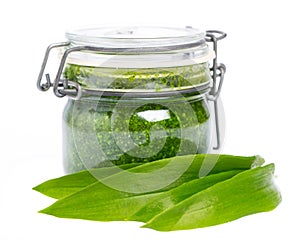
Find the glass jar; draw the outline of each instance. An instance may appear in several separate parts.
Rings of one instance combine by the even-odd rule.
[[[90,168],[131,163],[140,164],[151,161],[175,156],[210,152],[212,140],[211,116],[207,100],[211,100],[215,105],[215,111],[225,70],[224,65],[217,64],[215,53],[218,40],[226,36],[223,32],[215,31],[204,32],[190,27],[184,28],[138,27],[112,28],[96,27],[67,31],[68,42],[50,45],[47,50],[38,81],[38,89],[45,91],[53,86],[55,95],[59,97],[68,96],[69,98],[63,114],[63,158],[65,172],[70,173]],[[52,48],[58,48],[62,50],[61,62],[55,81],[51,82],[49,74],[46,75],[47,82],[42,85],[41,81],[49,53]],[[219,145],[218,120],[216,111],[215,118],[218,145]],[[209,50],[208,41],[213,41],[215,51]],[[209,68],[209,62],[214,59],[213,66]],[[220,80],[217,87],[217,80],[218,76]]]

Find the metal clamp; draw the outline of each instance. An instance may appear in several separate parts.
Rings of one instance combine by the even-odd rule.
[[[61,80],[61,75],[63,70],[65,61],[67,56],[63,55],[62,61],[64,60],[63,64],[61,63],[60,67],[59,68],[57,76],[52,84],[49,73],[45,74],[46,79],[46,83],[42,83],[42,80],[48,60],[51,51],[55,48],[59,48],[66,47],[70,45],[70,42],[60,42],[62,43],[57,43],[49,45],[46,51],[38,78],[37,83],[37,88],[42,91],[46,91],[53,87],[54,92],[57,97],[62,97],[67,95],[72,98],[75,99],[79,99],[81,96],[81,87],[77,82],[69,81],[66,79]],[[67,49],[65,53],[68,51]]]
[[[214,73],[215,75],[215,80],[213,84],[213,86],[210,91],[208,96],[208,100],[212,101],[216,101],[218,98],[220,94],[222,88],[225,72],[226,74],[226,68],[224,64],[222,62],[221,64],[217,64],[216,71],[216,73],[213,72],[212,77],[213,78]],[[220,79],[219,80],[219,81],[216,80]]]
[[[226,69],[225,65],[221,63],[220,65],[218,62],[217,55],[217,43],[218,41],[223,39],[226,37],[226,33],[219,31],[215,30],[211,30],[206,32],[206,38],[205,38],[207,42],[212,42],[214,51],[216,56],[213,61],[213,66],[210,68],[213,84],[208,96],[208,100],[212,101],[214,109],[214,114],[216,137],[217,142],[215,147],[213,147],[214,151],[219,149],[221,145],[220,134],[219,114],[218,105],[218,100],[221,90],[223,84],[224,76]]]
[[[38,77],[37,84],[38,89],[42,91],[47,91],[54,85],[51,83],[50,76],[49,74],[44,75],[46,76],[46,83],[42,83],[42,80],[47,63],[50,53],[52,49],[57,48],[65,47],[70,45],[70,42],[64,42],[60,43],[50,44],[46,50],[44,58],[42,64],[40,72]]]

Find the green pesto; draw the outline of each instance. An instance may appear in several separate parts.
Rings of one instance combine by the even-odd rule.
[[[113,89],[154,89],[158,91],[162,89],[170,88],[172,89],[193,86],[209,81],[210,78],[209,69],[206,62],[201,64],[197,64],[179,67],[157,68],[147,68],[135,69],[123,68],[119,69],[113,68],[106,68],[81,66],[72,64],[68,64],[64,71],[64,77],[67,79],[78,82],[83,86],[90,89],[108,88]]]
[[[209,112],[205,98],[199,93],[195,93],[194,96],[182,97],[175,97],[164,99],[134,99],[110,97],[92,98],[88,96],[76,101],[70,99],[65,108],[63,118],[63,141],[64,167],[66,172],[70,173],[89,168],[109,166],[110,161],[118,165],[128,163],[143,163],[174,156],[199,153],[207,153],[209,146],[210,137]],[[139,72],[126,69],[119,69],[95,68],[70,65],[65,69],[64,76],[70,80],[79,82],[83,87],[91,89],[96,88],[130,89],[135,88],[152,88],[156,86],[155,90],[166,88],[178,88],[203,82],[209,79],[199,78],[200,70],[205,72],[206,67],[202,64],[168,69],[168,75],[166,69],[157,69],[155,74],[153,69],[143,69]],[[108,84],[108,78],[115,79]],[[190,82],[191,78],[194,82]]]

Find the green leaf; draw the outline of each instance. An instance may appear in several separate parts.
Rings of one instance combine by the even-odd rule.
[[[114,221],[127,220],[128,216],[133,215],[138,208],[142,207],[145,203],[150,202],[157,198],[162,193],[153,193],[141,195],[136,195],[115,190],[104,185],[96,183],[88,187],[65,198],[59,200],[49,207],[39,212],[44,213],[58,217],[65,218],[72,218],[92,220],[103,221]]]
[[[205,155],[190,155],[161,160],[141,165],[113,175],[96,182],[66,197],[59,200],[49,207],[40,212],[64,218],[75,218],[104,221],[123,220],[127,220],[141,208],[147,204],[157,199],[166,191],[194,179],[198,179],[199,170],[205,158]],[[245,168],[249,169],[257,159],[256,157],[238,157],[221,155],[210,173],[218,172],[222,170],[241,169]],[[153,172],[166,168],[167,164],[170,164],[167,172],[153,177]],[[190,164],[187,169],[182,175],[178,177],[178,173],[186,166]],[[165,180],[167,183],[171,180],[176,180],[169,185],[165,184],[161,185]],[[147,189],[154,189],[157,191],[152,193],[147,193]],[[123,188],[132,191],[122,191]],[[109,187],[114,184],[117,188]],[[166,186],[162,188],[157,188],[157,186]],[[210,157],[210,161],[216,161]]]
[[[47,196],[57,199],[62,198],[80,190],[97,181],[97,179],[101,179],[117,173],[120,171],[120,168],[125,170],[136,166],[141,165],[136,163],[132,163],[130,164],[125,164],[118,167],[115,166],[96,169],[92,169],[88,171],[87,170],[81,171],[77,173],[66,175],[62,177],[49,180],[33,188],[33,189]]]
[[[182,160],[193,161],[184,174],[175,180],[168,188],[176,187],[182,183],[190,180],[191,179],[196,179],[200,173],[200,169],[206,171],[211,168],[210,174],[236,169],[248,169],[256,165],[261,165],[263,162],[262,158],[258,156],[245,157],[228,155],[219,155],[210,154],[206,155],[185,156],[166,159],[144,164],[139,167],[136,166],[140,165],[135,163],[131,164],[126,164],[119,166],[121,168],[125,170],[130,168],[132,172],[149,172],[160,169],[169,163],[173,159]],[[58,199],[65,197],[82,189],[100,180],[115,174],[119,173],[120,169],[117,167],[111,167],[107,168],[103,168],[87,170],[65,176],[47,181],[33,188],[33,189],[50,197]],[[152,182],[158,181],[158,179],[149,179]],[[129,186],[128,178],[125,183]],[[180,170],[180,166],[176,166],[176,168]],[[165,179],[161,179],[160,181],[165,181]],[[123,179],[125,175],[123,171]],[[112,181],[108,179],[105,181]]]
[[[219,182],[229,179],[237,174],[242,172],[244,170],[231,170],[233,171],[228,171],[211,175],[190,181],[168,191],[161,193],[159,197],[150,203],[146,204],[133,215],[134,216],[129,217],[129,220],[144,222],[148,221],[156,215],[174,206],[178,203],[191,196],[209,187],[210,187]]]
[[[43,213],[65,218],[75,218],[102,221],[132,220],[145,222],[163,210],[173,206],[177,203],[201,190],[202,190],[219,182],[230,178],[242,171],[243,170],[234,170],[231,171],[212,175],[183,184],[178,187],[165,192],[149,193],[139,195],[116,191],[106,186],[100,186],[99,184],[95,184],[63,199],[59,200],[51,206],[41,211]]]
[[[164,189],[170,189],[188,181],[211,174],[219,173],[221,172],[233,170],[245,170],[249,169],[253,167],[261,166],[264,162],[263,158],[259,156],[251,156],[247,157],[243,156],[239,156],[220,154],[222,155],[216,154],[199,154],[197,155],[193,155],[194,158],[193,161],[189,167],[179,179],[175,181],[166,188]],[[182,156],[185,157],[191,157],[192,155],[188,156]],[[174,158],[180,158],[179,156]]]
[[[281,196],[273,181],[274,164],[270,164],[264,167],[258,167],[241,173],[228,180],[216,184],[186,199],[175,206],[157,215],[142,227],[150,228],[161,231],[183,230],[210,226],[219,224],[234,220],[247,215],[273,210],[281,201]]]

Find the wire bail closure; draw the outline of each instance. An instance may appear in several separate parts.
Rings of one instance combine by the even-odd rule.
[[[208,95],[208,100],[212,101],[214,110],[215,129],[216,133],[216,141],[217,139],[216,146],[212,149],[216,150],[220,149],[221,143],[220,129],[219,118],[218,99],[222,88],[224,77],[226,70],[226,66],[222,63],[218,63],[218,58],[217,60],[218,55],[217,42],[220,40],[224,39],[227,35],[227,34],[221,31],[215,30],[211,30],[206,32],[206,36],[205,40],[208,42],[212,42],[213,46],[213,50],[215,51],[215,57],[213,61],[213,66],[210,68],[212,80],[213,80],[213,84],[210,92]]]
[[[62,97],[67,96],[75,100],[79,100],[83,94],[110,96],[121,96],[125,93],[108,91],[97,91],[82,89],[79,83],[61,78],[65,64],[69,54],[73,52],[83,51],[108,52],[117,52],[123,49],[113,48],[108,48],[88,46],[79,46],[65,49],[54,82],[52,82],[49,73],[45,74],[46,82],[42,83],[43,77],[50,53],[54,48],[65,48],[70,46],[71,42],[53,43],[47,47],[37,82],[37,88],[41,91],[48,91],[52,86],[55,95],[58,97]],[[212,80],[212,86],[208,83],[203,84],[200,86],[182,90],[174,91],[169,91],[150,93],[151,92],[127,93],[125,94],[129,95],[131,94],[137,97],[141,96],[145,96],[149,97],[154,94],[157,96],[168,96],[180,93],[181,94],[198,91],[211,89],[207,97],[209,101],[212,101],[213,105],[216,135],[217,142],[215,147],[212,149],[217,150],[221,147],[219,118],[218,101],[222,86],[226,69],[225,65],[221,63],[218,63],[217,42],[225,38],[227,34],[221,31],[215,30],[210,30],[206,32],[205,41],[213,43],[213,49],[215,53],[215,57],[213,61],[213,65],[210,69]],[[159,51],[164,49],[150,48],[142,48],[139,52],[145,52],[153,50]],[[132,52],[136,51],[136,49],[127,48],[127,52]],[[188,47],[193,47],[193,44],[189,44]],[[169,46],[168,50],[173,50]]]

